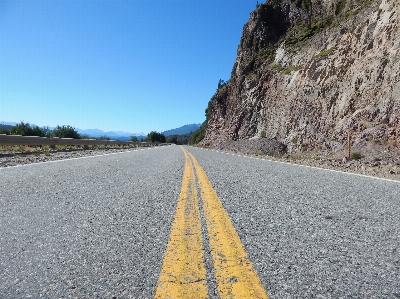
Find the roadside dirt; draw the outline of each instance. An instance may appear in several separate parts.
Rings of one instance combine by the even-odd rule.
[[[317,150],[292,153],[278,154],[272,151],[266,151],[260,150],[258,146],[253,146],[254,150],[247,148],[244,151],[244,142],[248,142],[247,140],[237,141],[219,145],[213,148],[221,151],[238,153],[265,158],[272,160],[328,169],[390,179],[400,181],[400,144],[385,144],[374,142],[367,142],[361,146],[356,147],[351,149],[351,154],[353,158],[348,159],[348,150],[344,148],[335,152],[321,151]]]

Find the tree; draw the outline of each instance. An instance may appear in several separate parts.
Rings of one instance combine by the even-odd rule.
[[[221,79],[220,79],[218,83],[218,89],[216,90],[218,90],[222,87],[227,84],[227,82]]]
[[[190,137],[188,144],[191,145],[197,144],[205,137],[207,128],[207,121],[206,121],[195,131],[194,131]]]
[[[166,139],[164,135],[164,134],[155,131],[151,131],[147,136],[146,141],[149,142],[154,142],[165,143]]]
[[[80,137],[80,136],[76,130],[72,127],[68,125],[69,126],[64,126],[64,125],[62,126],[58,126],[50,132],[49,137],[69,138],[79,139]]]
[[[21,122],[12,127],[9,132],[13,135],[32,136],[36,136],[43,137],[49,134],[49,129],[47,128],[41,128],[37,126],[32,126],[28,123],[25,123],[21,121]]]
[[[171,135],[166,137],[166,141],[167,143],[171,143],[178,144],[178,136],[176,135]]]
[[[131,136],[131,137],[130,141],[133,142],[138,142],[138,138],[135,136]]]
[[[10,132],[10,131],[6,126],[0,125],[0,134],[7,134],[7,136]]]

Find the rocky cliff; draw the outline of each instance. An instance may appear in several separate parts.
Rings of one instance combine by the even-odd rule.
[[[248,23],[244,27],[237,54],[229,81],[221,86],[210,101],[207,111],[208,121],[206,135],[201,145],[216,145],[223,141],[255,138],[259,137],[274,138],[286,144],[291,152],[318,149],[336,150],[346,145],[348,131],[352,134],[353,146],[362,148],[368,141],[377,140],[388,143],[395,140],[400,132],[398,125],[400,120],[400,3],[396,0],[313,0],[310,8],[308,0],[269,0],[251,13]]]

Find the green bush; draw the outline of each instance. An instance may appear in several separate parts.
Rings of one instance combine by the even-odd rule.
[[[78,133],[75,129],[75,128],[68,125],[67,126],[63,125],[64,126],[57,126],[56,128],[49,132],[48,137],[70,138],[78,139],[80,139],[80,135]]]
[[[7,134],[7,136],[10,132],[10,131],[6,126],[0,125],[0,134]]]
[[[179,144],[178,142],[178,138],[177,135],[169,135],[171,136],[167,136],[166,139],[166,143],[170,143]]]
[[[361,153],[357,152],[353,152],[351,155],[351,159],[352,159],[356,160],[361,159],[362,156]]]
[[[146,141],[148,142],[157,143],[165,143],[166,141],[165,135],[161,133],[155,131],[151,131],[147,136]]]
[[[272,69],[276,70],[276,71],[285,75],[289,75],[292,71],[296,71],[300,69],[301,67],[299,66],[291,65],[287,67],[286,68],[279,64],[277,64],[272,66]]]
[[[328,49],[320,52],[320,53],[316,55],[312,58],[313,60],[321,58],[321,57],[329,55],[334,49],[334,47],[332,47]]]
[[[41,128],[37,126],[32,126],[28,123],[20,122],[14,126],[9,130],[9,134],[13,135],[32,136],[36,136],[43,137],[47,136],[49,132],[50,132],[48,128]]]

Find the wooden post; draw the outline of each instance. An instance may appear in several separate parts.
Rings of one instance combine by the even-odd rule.
[[[350,142],[351,144],[351,138],[350,131],[348,131],[348,160],[352,159],[351,158],[351,147]]]

